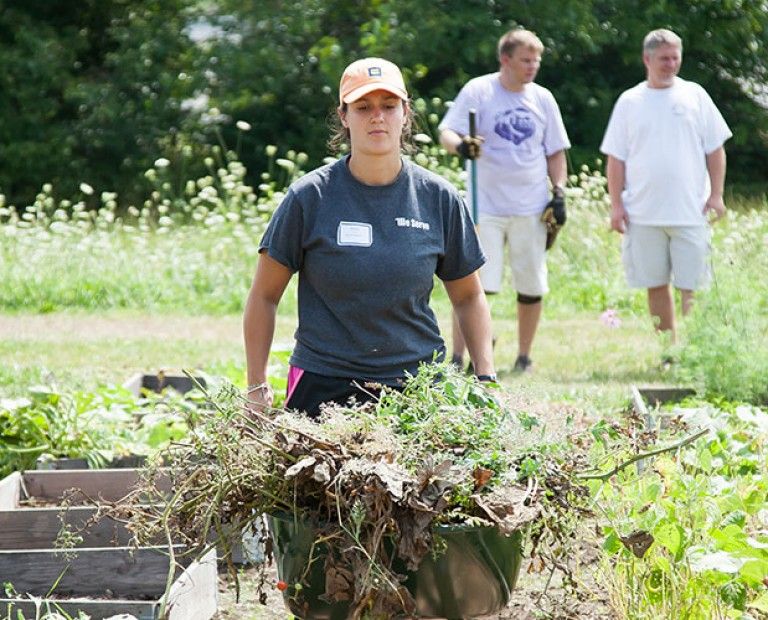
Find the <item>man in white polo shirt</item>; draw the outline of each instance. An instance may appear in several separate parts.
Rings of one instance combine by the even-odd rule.
[[[544,47],[540,39],[528,30],[514,29],[502,36],[498,44],[499,71],[472,79],[461,90],[440,124],[440,141],[448,151],[477,161],[477,187],[468,189],[476,195],[478,210],[478,235],[488,260],[479,272],[483,287],[487,294],[499,293],[502,285],[506,248],[517,295],[518,333],[518,353],[514,368],[518,373],[531,370],[530,353],[542,310],[542,298],[548,291],[546,259],[545,251],[552,241],[541,215],[547,207],[551,207],[558,225],[565,223],[564,187],[567,180],[566,150],[570,145],[557,103],[549,90],[535,83]],[[476,111],[478,139],[469,137],[468,113],[471,108]],[[454,363],[460,363],[462,350],[460,332],[454,328]]]
[[[674,33],[664,28],[649,33],[643,41],[643,57],[647,79],[622,94],[615,104],[600,150],[607,155],[607,179],[611,202],[611,228],[623,235],[623,258],[627,280],[631,287],[647,289],[649,309],[659,331],[668,332],[675,338],[675,303],[670,283],[680,290],[683,315],[690,311],[695,290],[706,285],[710,277],[708,263],[710,232],[709,221],[722,217],[725,212],[723,197],[726,161],[723,144],[732,135],[722,116],[701,85],[677,77],[682,61],[682,40]]]

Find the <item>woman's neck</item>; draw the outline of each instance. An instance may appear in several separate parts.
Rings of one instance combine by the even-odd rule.
[[[348,160],[348,167],[352,175],[363,184],[375,186],[380,185],[389,185],[396,179],[402,168],[402,162],[399,151],[391,155],[362,155],[353,153]]]

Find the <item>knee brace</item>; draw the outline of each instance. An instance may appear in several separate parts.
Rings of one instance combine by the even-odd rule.
[[[517,302],[524,305],[532,305],[538,303],[542,300],[542,296],[531,296],[520,293],[517,293]]]

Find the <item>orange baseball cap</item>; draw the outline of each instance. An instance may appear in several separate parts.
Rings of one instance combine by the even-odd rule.
[[[408,96],[400,69],[393,63],[380,58],[371,57],[359,60],[352,63],[346,68],[341,78],[339,98],[341,104],[353,102],[367,94],[376,90],[384,90],[397,96],[402,99],[407,100]]]

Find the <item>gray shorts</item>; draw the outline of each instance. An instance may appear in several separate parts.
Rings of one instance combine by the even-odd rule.
[[[678,289],[687,290],[695,290],[706,287],[709,283],[710,277],[709,259],[711,231],[709,226],[647,226],[630,223],[624,236],[622,253],[627,281],[631,288],[652,288],[671,283]]]

